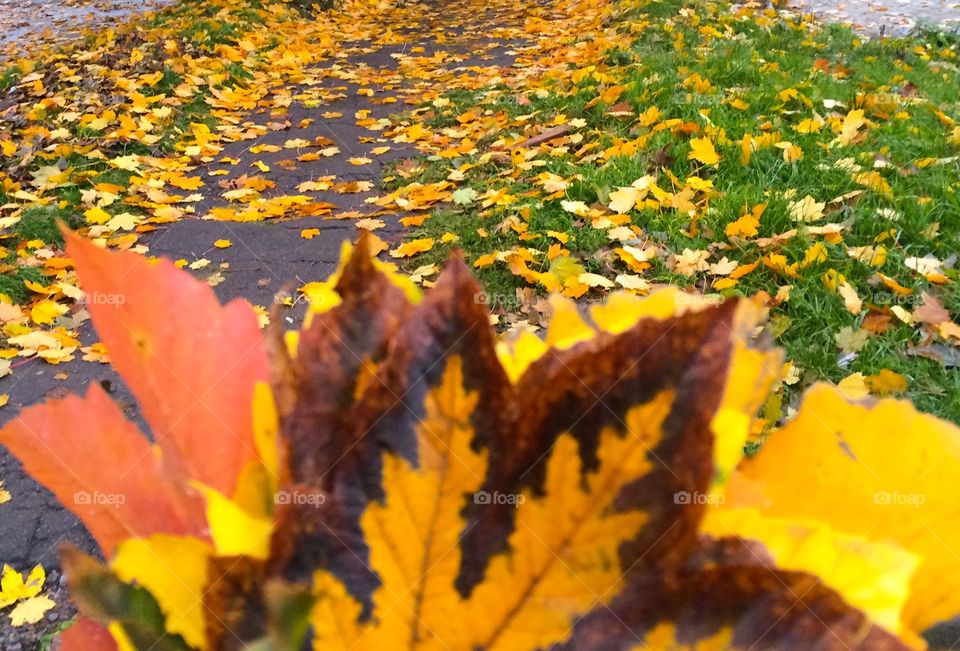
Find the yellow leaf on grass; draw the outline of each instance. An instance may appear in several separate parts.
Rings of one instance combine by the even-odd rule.
[[[886,196],[892,196],[892,189],[889,183],[879,172],[874,170],[874,171],[860,173],[854,176],[854,180],[859,184]]]
[[[859,130],[865,123],[865,112],[861,109],[856,109],[849,112],[845,117],[842,123],[839,134],[836,140],[839,144],[850,144],[859,134]]]
[[[578,259],[569,255],[563,255],[554,259],[551,263],[548,271],[538,274],[537,279],[544,286],[548,292],[559,292],[564,287],[568,280],[577,278],[581,273],[585,273],[586,269]]]
[[[94,207],[85,211],[84,215],[88,223],[97,225],[98,224],[103,224],[109,221],[112,217],[109,213],[98,207]]]
[[[865,376],[860,372],[856,372],[844,378],[837,383],[837,388],[844,397],[849,400],[860,400],[866,398],[869,394],[869,389],[867,385]]]
[[[754,237],[758,234],[759,218],[752,213],[748,213],[733,222],[726,225],[725,232],[728,237],[746,237],[744,238]]]
[[[814,222],[823,218],[824,211],[826,204],[822,202],[817,202],[812,196],[808,195],[801,200],[790,202],[789,207],[789,212],[792,219],[799,222]]]
[[[422,238],[406,242],[389,251],[390,256],[394,258],[407,258],[430,250],[433,248],[435,241],[433,238]]]
[[[140,170],[141,160],[139,155],[129,155],[127,156],[120,156],[108,161],[110,165],[119,169],[136,172]]]
[[[898,393],[904,392],[908,387],[908,382],[906,377],[889,369],[881,369],[881,371],[875,375],[870,375],[865,378],[865,382],[871,394],[883,397]]]
[[[586,217],[589,213],[589,208],[583,201],[563,200],[561,202],[561,206],[565,211],[581,217]]]
[[[721,160],[719,155],[716,151],[712,142],[708,137],[696,138],[690,140],[691,151],[688,155],[688,159],[698,161],[706,165],[717,165]]]
[[[617,190],[610,193],[609,198],[610,202],[608,206],[611,210],[622,215],[632,210],[640,194],[640,189],[630,186],[626,187],[622,187]]]
[[[856,291],[848,282],[843,282],[838,285],[837,289],[844,301],[845,307],[853,314],[859,314],[862,310],[863,303]]]

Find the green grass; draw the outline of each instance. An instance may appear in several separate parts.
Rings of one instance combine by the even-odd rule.
[[[667,171],[681,180],[696,175],[712,180],[715,192],[691,236],[689,218],[675,210],[645,209],[630,213],[646,239],[673,253],[728,243],[724,228],[755,204],[766,203],[758,237],[771,237],[797,227],[789,215],[787,189],[825,201],[859,189],[864,193],[818,223],[845,222],[843,242],[829,242],[799,226],[797,235],[777,249],[762,250],[751,241],[736,244],[722,254],[747,265],[769,252],[785,255],[788,263],[801,262],[809,246],[823,241],[829,257],[789,277],[762,265],[724,295],[748,295],[792,284],[790,299],[770,310],[777,327],[777,342],[800,370],[801,381],[786,390],[785,403],[790,404],[815,380],[837,381],[856,371],[868,376],[887,368],[908,377],[908,396],[922,409],[960,423],[960,374],[934,361],[907,355],[908,347],[923,343],[920,328],[900,324],[872,337],[853,360],[844,360],[833,336],[843,327],[859,328],[868,310],[854,316],[821,279],[829,268],[843,274],[867,304],[890,307],[889,292],[875,283],[877,270],[915,291],[913,308],[924,290],[936,294],[955,318],[960,317],[960,295],[952,283],[936,287],[904,266],[906,257],[931,255],[946,261],[960,250],[960,162],[920,167],[919,160],[960,156],[960,143],[948,142],[949,129],[937,112],[960,122],[960,40],[955,35],[926,32],[905,39],[864,40],[842,25],[810,29],[783,21],[732,20],[724,2],[665,0],[648,2],[619,25],[625,38],[605,53],[596,73],[578,82],[559,80],[518,104],[516,89],[450,90],[450,106],[431,114],[428,123],[438,129],[457,125],[457,116],[478,106],[489,112],[506,111],[512,119],[535,114],[546,124],[557,114],[586,121],[584,143],[596,140],[601,149],[643,133],[634,118],[654,106],[662,116],[707,127],[723,161],[713,170],[687,159],[690,138],[664,129],[635,154],[584,163],[571,156],[539,156],[547,164],[511,177],[509,161],[478,161],[494,138],[523,132],[519,121],[478,143],[478,156],[428,161],[420,181],[435,182],[463,163],[477,164],[465,182],[481,195],[489,189],[505,190],[519,199],[515,203],[483,210],[478,202],[439,212],[409,238],[455,233],[460,239],[409,261],[409,267],[443,259],[451,246],[461,247],[469,259],[519,246],[542,252],[557,241],[546,231],[559,231],[570,237],[565,247],[591,271],[611,277],[628,271],[614,259],[606,233],[562,210],[559,199],[545,200],[533,177],[547,170],[572,181],[562,198],[606,205],[610,192],[647,174],[657,174],[660,187],[670,189]],[[843,102],[839,114],[863,106],[872,124],[864,141],[839,148],[826,146],[836,136],[827,124],[820,133],[801,134],[794,128],[804,119],[829,115],[829,102]],[[746,134],[759,135],[763,123],[767,130],[802,148],[805,157],[790,164],[776,147],[756,151],[749,165],[740,164],[739,140]],[[710,292],[710,278],[702,274],[690,278],[669,271],[662,255],[643,276],[650,282],[672,282]],[[479,270],[490,291],[506,294],[527,283],[501,264]],[[868,172],[877,169],[892,188],[889,195],[860,186],[837,162],[849,158]],[[617,84],[626,88],[617,101],[629,103],[634,119],[611,118],[604,103],[586,107],[604,88]],[[887,261],[878,270],[847,255],[847,247],[876,245],[879,241],[889,249]],[[524,242],[509,228],[497,228],[525,206],[529,209],[528,232],[542,237]],[[878,210],[893,210],[903,216],[893,222],[878,215]],[[650,21],[646,29],[631,32],[630,22]],[[680,17],[681,8],[695,10],[698,20]],[[694,89],[696,79],[709,80],[710,90]],[[928,228],[939,223],[939,235],[930,239]],[[731,103],[738,98],[750,105],[745,111]],[[792,88],[804,97],[782,96]],[[712,27],[723,37],[706,36]]]
[[[4,93],[17,83],[21,76],[20,70],[14,66],[8,66],[0,72],[0,93]]]
[[[76,623],[75,618],[58,624],[55,629],[44,635],[40,643],[39,651],[47,651],[52,648],[54,642],[61,633],[69,628]]]
[[[24,210],[19,222],[13,227],[13,231],[22,241],[40,240],[48,244],[62,245],[64,241],[57,222],[62,222],[72,228],[76,228],[82,223],[82,219],[73,211],[69,209],[58,209],[54,207],[36,207]]]
[[[44,284],[45,278],[40,271],[33,267],[21,266],[11,271],[0,274],[0,293],[7,295],[15,302],[21,304],[25,304],[31,299],[32,295],[29,289],[25,286],[25,281],[29,281]]]

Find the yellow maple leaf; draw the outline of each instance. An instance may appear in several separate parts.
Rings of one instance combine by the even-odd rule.
[[[957,427],[915,411],[908,403],[888,399],[872,404],[850,404],[828,385],[817,385],[809,391],[797,417],[770,437],[755,457],[745,462],[732,479],[727,490],[727,506],[755,506],[769,517],[823,521],[839,532],[870,542],[892,541],[922,560],[911,580],[910,591],[901,616],[902,625],[918,632],[960,610],[955,557],[941,553],[960,544],[960,528],[942,526],[958,517],[960,490],[955,479],[960,463]],[[763,530],[755,530],[752,536],[764,541]],[[930,450],[938,450],[935,463],[931,461]],[[906,439],[899,433],[911,432]]]
[[[31,308],[30,312],[31,320],[38,325],[48,325],[53,323],[56,317],[66,314],[69,310],[68,306],[59,304],[51,300],[45,299],[34,304]]]
[[[103,224],[109,221],[113,217],[101,208],[97,207],[93,207],[85,211],[84,215],[87,221],[92,224]]]
[[[695,138],[690,140],[691,151],[688,155],[688,159],[698,161],[706,165],[717,165],[721,159],[718,153],[717,153],[711,140],[705,136],[701,138]]]
[[[810,194],[797,201],[791,201],[788,205],[790,216],[794,221],[805,222],[814,222],[823,218],[826,204],[822,202],[817,202]]]
[[[4,608],[22,599],[28,599],[37,595],[43,587],[45,579],[45,571],[41,565],[33,566],[26,579],[18,572],[8,565],[4,565],[0,582],[0,608]]]
[[[389,252],[391,257],[396,258],[407,258],[428,251],[433,248],[435,241],[433,238],[421,238],[406,242],[396,247]]]
[[[743,238],[755,237],[758,233],[760,218],[765,210],[767,204],[757,204],[750,212],[745,214],[733,222],[726,225],[725,232],[728,237],[745,237]]]
[[[908,382],[906,377],[889,369],[882,369],[879,373],[865,377],[865,382],[871,394],[883,397],[906,391],[908,386]]]
[[[850,111],[844,118],[840,126],[839,134],[836,139],[839,144],[844,145],[852,143],[860,134],[861,127],[866,123],[864,110],[860,109],[856,109]]]
[[[640,194],[640,189],[630,186],[622,187],[617,190],[610,193],[608,207],[616,213],[624,214],[632,210]]]
[[[28,598],[19,602],[11,611],[9,614],[12,626],[17,627],[27,624],[34,624],[42,620],[47,612],[56,606],[55,602],[47,596],[41,595]]]

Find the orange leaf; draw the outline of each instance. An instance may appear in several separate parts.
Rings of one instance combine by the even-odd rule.
[[[111,361],[139,401],[145,417],[169,467],[182,478],[195,479],[228,495],[233,493],[239,473],[256,457],[252,428],[252,399],[255,382],[268,380],[268,369],[256,314],[244,300],[221,306],[211,288],[165,260],[153,263],[130,252],[108,252],[79,236],[67,233],[68,252],[73,259],[81,283],[89,298],[89,308],[98,334],[111,353]]]
[[[56,648],[60,651],[117,651],[118,647],[108,630],[92,620],[82,618],[72,625],[59,636],[59,644]]]
[[[60,501],[83,522],[96,540],[104,554],[109,556],[117,544],[126,538],[162,533],[201,535],[206,528],[203,503],[170,482],[150,444],[97,384],[92,384],[85,397],[71,396],[26,409],[0,431],[0,442],[16,456],[30,475],[53,492]]]

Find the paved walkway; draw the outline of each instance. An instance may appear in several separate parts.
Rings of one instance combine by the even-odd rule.
[[[793,0],[792,4],[815,14],[823,20],[852,24],[861,31],[873,35],[884,34],[890,36],[904,35],[919,27],[932,27],[952,31],[960,31],[960,1],[956,0]]]
[[[153,10],[173,1],[171,0],[0,0],[0,61],[30,50],[38,41],[47,44],[66,41],[76,38],[85,29],[112,25],[119,21],[128,19],[135,13]]]

